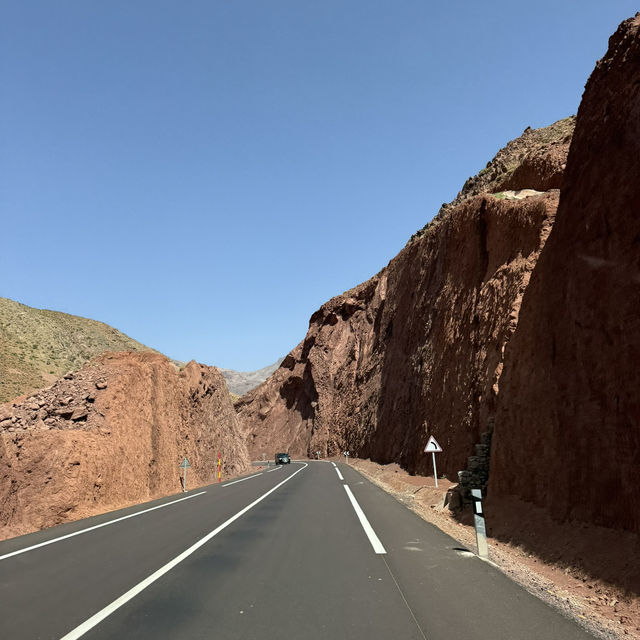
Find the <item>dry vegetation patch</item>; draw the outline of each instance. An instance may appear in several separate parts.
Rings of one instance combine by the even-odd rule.
[[[35,309],[6,298],[0,298],[0,404],[49,385],[67,372],[79,369],[93,357],[107,351],[154,351],[104,323],[55,311]]]

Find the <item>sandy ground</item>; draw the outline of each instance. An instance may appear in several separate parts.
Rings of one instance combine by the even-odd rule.
[[[583,571],[569,568],[566,561],[549,562],[522,546],[489,537],[489,559],[502,571],[529,591],[566,615],[574,619],[598,637],[610,640],[627,639],[640,639],[640,597],[604,581],[594,578]],[[444,499],[448,489],[456,484],[440,478],[436,489],[433,477],[412,476],[395,464],[380,465],[367,460],[351,459],[350,463],[357,470],[426,520],[454,538],[471,551],[476,551],[475,531],[471,522],[471,513],[460,523],[444,505]]]

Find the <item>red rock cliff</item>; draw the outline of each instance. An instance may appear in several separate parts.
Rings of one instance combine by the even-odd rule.
[[[439,459],[442,471],[455,478],[493,415],[504,349],[516,325],[521,295],[549,230],[557,203],[557,191],[519,201],[498,199],[490,195],[476,196],[456,207],[409,244],[383,271],[367,282],[328,302],[312,316],[307,337],[285,360],[278,371],[266,383],[243,398],[238,408],[248,431],[250,453],[255,456],[285,447],[296,454],[337,453],[346,447],[354,454],[382,461],[397,461],[412,471],[427,472],[430,462],[422,452],[429,434],[433,434],[446,449]]]
[[[586,86],[567,163],[557,220],[525,294],[517,330],[507,348],[504,372],[501,381],[491,463],[490,496],[513,494],[549,509],[557,519],[576,519],[640,532],[640,255],[640,14],[624,23],[610,39],[607,55],[598,63]]]
[[[218,451],[223,452],[224,473],[239,473],[248,467],[248,457],[224,380],[218,370],[191,362],[181,372],[163,356],[151,353],[104,354],[81,369],[21,402],[0,406],[0,539],[181,491],[179,462],[186,455],[192,465],[187,474],[187,489],[216,481]]]
[[[428,473],[430,464],[422,449],[430,433],[445,447],[438,467],[454,480],[486,429],[495,422],[489,494],[494,501],[509,495],[534,502],[561,520],[574,519],[640,532],[640,403],[638,365],[640,358],[640,49],[638,16],[622,24],[587,85],[564,175],[560,176],[571,131],[550,142],[537,135],[535,148],[521,150],[525,136],[503,150],[466,188],[373,279],[331,300],[312,316],[307,336],[269,380],[242,399],[237,407],[245,425],[251,455],[289,448],[297,454],[350,452],[382,462],[397,461],[410,471]],[[555,215],[557,190],[515,202],[476,192],[563,185],[558,221],[545,245]],[[573,121],[563,121],[561,128],[573,128]]]

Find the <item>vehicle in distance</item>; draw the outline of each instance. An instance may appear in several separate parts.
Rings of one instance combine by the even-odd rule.
[[[290,457],[288,453],[277,453],[275,457],[275,463],[276,465],[281,464],[290,464]]]

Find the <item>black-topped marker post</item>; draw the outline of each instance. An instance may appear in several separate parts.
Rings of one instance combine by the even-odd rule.
[[[474,523],[476,534],[476,538],[479,557],[488,558],[488,546],[486,536],[486,531],[485,520],[482,507],[482,493],[480,489],[472,489],[471,493],[473,501],[474,515]]]

